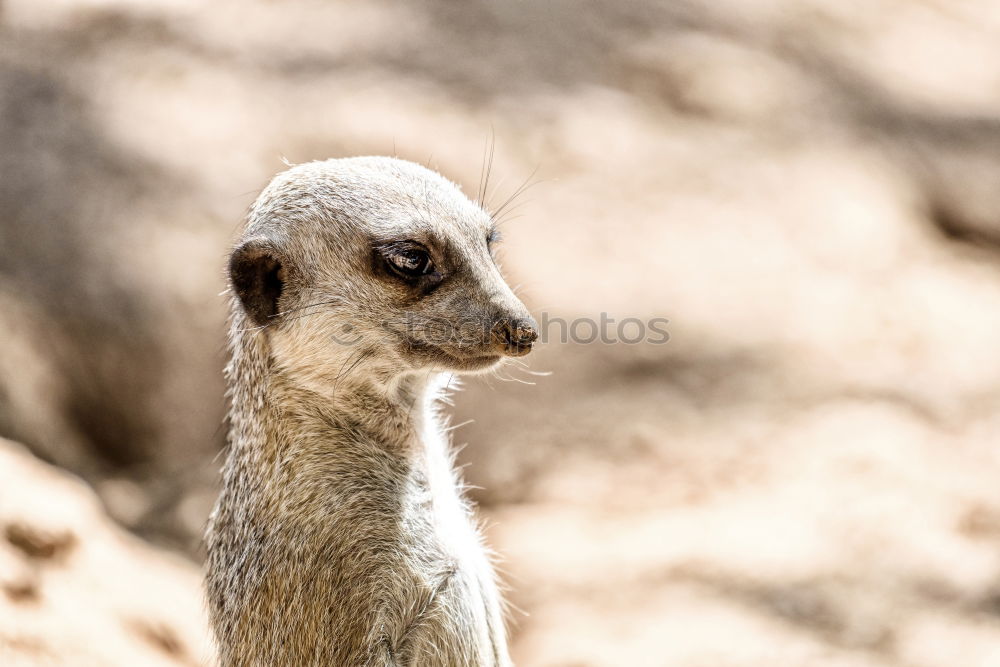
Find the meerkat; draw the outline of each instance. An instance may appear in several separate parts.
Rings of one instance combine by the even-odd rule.
[[[222,489],[208,526],[207,594],[222,665],[271,666],[501,666],[510,665],[501,600],[491,563],[454,468],[436,402],[454,373],[485,371],[508,357],[527,355],[537,337],[537,325],[502,277],[492,250],[498,235],[490,215],[437,172],[394,158],[362,157],[303,164],[279,174],[256,200],[229,262],[231,301],[228,457],[224,467]]]

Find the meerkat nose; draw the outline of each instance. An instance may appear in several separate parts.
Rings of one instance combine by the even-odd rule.
[[[499,334],[506,353],[512,356],[521,356],[530,352],[532,344],[538,339],[537,324],[531,317],[524,319],[504,319],[499,324]]]

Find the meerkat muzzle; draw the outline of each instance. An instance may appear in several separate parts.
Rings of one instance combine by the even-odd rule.
[[[517,357],[526,355],[531,351],[533,343],[538,339],[537,324],[531,317],[524,319],[505,319],[498,322],[494,329],[495,339],[499,346],[506,355]]]

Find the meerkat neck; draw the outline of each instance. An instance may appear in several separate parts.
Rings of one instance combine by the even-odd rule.
[[[398,657],[444,645],[442,637],[462,637],[442,659],[443,664],[507,665],[508,661],[498,594],[488,560],[453,469],[447,440],[436,418],[434,403],[449,377],[426,374],[398,377],[389,383],[352,378],[327,395],[296,385],[270,365],[266,339],[253,335],[235,337],[228,373],[232,403],[229,453],[220,501],[212,518],[208,584],[216,605],[214,619],[223,664],[395,664]],[[434,616],[436,605],[461,605],[465,612],[453,618]],[[336,643],[317,642],[317,627],[338,636]]]
[[[321,447],[335,442],[340,449],[356,444],[379,447],[398,455],[420,455],[428,447],[438,448],[442,444],[435,406],[442,394],[442,389],[452,385],[452,375],[427,372],[404,374],[387,377],[369,373],[362,369],[339,379],[329,391],[318,391],[296,383],[271,366],[266,341],[251,333],[234,340],[232,358],[227,371],[231,392],[230,439],[236,455],[243,456],[265,455],[267,459],[307,447]]]

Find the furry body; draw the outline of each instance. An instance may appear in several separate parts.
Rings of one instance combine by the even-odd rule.
[[[382,158],[360,158],[299,166],[276,178],[256,202],[230,268],[234,287],[227,373],[231,403],[228,459],[224,467],[223,488],[209,524],[207,589],[222,665],[509,666],[500,598],[491,566],[456,476],[435,404],[452,371],[490,364],[500,348],[493,339],[472,345],[419,339],[426,318],[455,318],[456,312],[484,317],[528,317],[501,277],[483,238],[489,218],[444,179],[413,164]],[[432,249],[438,278],[407,282],[380,275],[369,249],[392,239],[415,237]],[[330,343],[349,326],[353,344]],[[407,330],[392,325],[404,311],[411,321]]]

